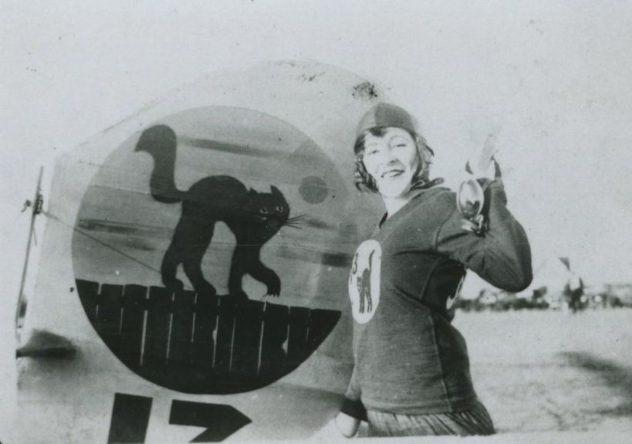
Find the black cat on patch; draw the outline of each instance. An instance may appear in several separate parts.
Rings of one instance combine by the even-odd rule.
[[[237,179],[226,175],[209,176],[193,184],[188,191],[178,190],[175,185],[174,176],[177,141],[175,132],[167,125],[158,125],[143,131],[134,151],[146,151],[155,159],[150,181],[151,196],[161,203],[182,203],[182,212],[170,244],[163,257],[161,271],[163,284],[170,290],[180,290],[184,285],[176,276],[178,266],[182,264],[185,273],[197,293],[212,296],[216,295],[216,288],[205,279],[201,266],[203,257],[212,241],[215,224],[219,221],[224,222],[236,237],[236,244],[232,257],[228,283],[229,294],[239,300],[246,300],[249,296],[242,290],[242,277],[247,274],[266,285],[268,295],[276,296],[280,295],[281,285],[280,277],[260,260],[261,247],[285,225],[292,221],[289,217],[289,205],[280,190],[273,185],[269,193],[258,192],[248,188]]]

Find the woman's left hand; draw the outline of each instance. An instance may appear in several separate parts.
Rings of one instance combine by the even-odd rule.
[[[495,162],[493,158],[497,150],[495,144],[496,134],[490,133],[487,137],[483,145],[478,149],[475,152],[468,162],[466,169],[475,178],[485,178],[491,180],[495,179],[496,173]]]
[[[339,440],[342,438],[351,438],[355,436],[358,430],[360,422],[359,420],[343,413],[339,413],[336,417],[332,419],[327,423],[311,437],[312,440],[321,441],[326,441]]]

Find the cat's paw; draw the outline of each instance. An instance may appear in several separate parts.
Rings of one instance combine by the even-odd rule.
[[[270,276],[270,280],[266,283],[267,287],[267,295],[277,297],[280,295],[281,287],[281,282],[279,278],[276,274],[274,274]]]

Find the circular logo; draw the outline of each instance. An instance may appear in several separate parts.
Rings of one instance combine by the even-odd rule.
[[[375,240],[367,240],[359,246],[353,258],[349,282],[349,295],[351,302],[353,317],[359,323],[363,324],[368,322],[373,316],[379,303],[380,295],[381,249],[379,242]]]
[[[344,202],[345,186],[333,162],[313,140],[285,121],[254,110],[228,107],[209,107],[189,110],[165,118],[131,136],[108,156],[95,174],[84,195],[78,213],[72,247],[74,269],[79,296],[88,317],[102,340],[126,366],[141,376],[164,387],[190,393],[220,394],[239,393],[263,387],[293,371],[315,351],[334,328],[342,312],[326,296],[332,292],[311,277],[322,274],[344,286],[350,254],[341,240]]]

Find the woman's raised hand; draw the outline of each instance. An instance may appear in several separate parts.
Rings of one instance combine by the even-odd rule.
[[[483,145],[474,152],[467,165],[466,169],[476,178],[486,178],[493,180],[496,174],[494,160],[493,161],[494,154],[498,151],[495,145],[496,137],[496,133],[490,133],[487,137]]]

